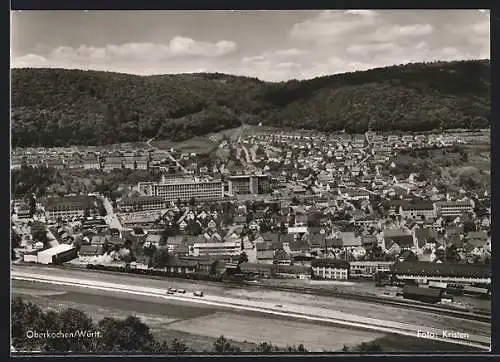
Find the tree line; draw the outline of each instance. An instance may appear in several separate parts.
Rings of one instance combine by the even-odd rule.
[[[73,352],[101,353],[130,352],[173,354],[200,352],[191,350],[188,345],[176,338],[169,341],[160,341],[153,335],[148,325],[144,324],[139,318],[132,316],[122,319],[106,317],[96,323],[85,313],[77,309],[71,308],[58,312],[51,310],[44,312],[40,307],[33,303],[24,301],[21,297],[16,296],[12,298],[11,312],[12,320],[11,325],[12,337],[11,344],[18,351],[35,351],[56,353]],[[310,351],[302,344],[282,347],[282,346],[273,345],[271,341],[259,343],[251,352],[259,353],[274,353],[278,352],[305,353]],[[206,350],[201,352],[230,353],[242,352],[241,348],[222,335],[213,344],[211,350]],[[47,331],[51,333],[71,333],[76,331],[89,332],[89,334],[74,335],[69,338],[32,338],[34,332],[43,333]],[[353,351],[378,352],[382,351],[381,347],[375,342],[361,344],[351,348],[344,346],[343,351]]]
[[[232,76],[223,74],[204,74],[168,75],[144,77],[106,72],[53,69],[12,69],[12,146],[63,146],[75,144],[104,144],[141,141],[151,138],[181,140],[246,124],[250,124],[332,131],[364,132],[369,128],[376,130],[426,131],[442,128],[479,128],[488,126],[490,115],[490,61],[462,61],[426,64],[422,63],[397,66],[316,78],[309,80],[274,83],[260,81],[254,78]]]

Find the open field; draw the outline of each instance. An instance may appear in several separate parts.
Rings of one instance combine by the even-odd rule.
[[[221,334],[229,336],[237,340],[245,340],[256,343],[270,341],[276,345],[282,346],[303,344],[310,350],[314,352],[333,351],[342,349],[343,345],[349,345],[372,341],[383,336],[383,333],[377,333],[366,331],[306,323],[262,317],[253,317],[232,313],[220,312],[201,318],[171,323],[170,328],[189,333],[195,333],[212,337],[216,337]]]
[[[234,128],[223,130],[219,132],[215,133],[211,133],[207,135],[208,138],[215,141],[220,141],[225,138],[228,138],[234,141],[236,140],[243,135],[244,135],[247,130],[251,130],[254,126],[246,125],[242,125],[242,126]]]
[[[109,274],[104,273],[106,282],[134,285],[140,285],[144,287],[165,289],[169,287],[182,288],[188,292],[201,289],[209,296],[242,299],[249,301],[277,304],[300,308],[322,308],[347,314],[389,321],[420,325],[437,328],[459,329],[473,334],[490,335],[491,331],[489,324],[471,320],[467,320],[416,310],[410,310],[392,306],[327,296],[322,296],[280,291],[268,290],[255,287],[219,284],[207,284],[200,281],[196,281],[173,279],[155,279],[124,274]],[[20,268],[15,265],[14,270],[61,277],[69,277],[77,279],[88,279],[103,280],[103,273],[85,270],[66,270],[33,266]]]
[[[373,341],[380,346],[384,352],[425,352],[429,353],[436,352],[451,352],[478,351],[471,347],[455,345],[456,344],[445,344],[427,339],[402,336],[391,334],[386,334],[386,335]]]
[[[134,314],[150,327],[151,331],[157,339],[170,341],[176,338],[186,344],[194,351],[211,351],[214,342],[220,335],[214,338],[192,333],[187,333],[169,328],[169,324],[176,321],[206,316],[216,311],[206,306],[197,306],[182,304],[175,302],[167,304],[161,303],[155,298],[124,298],[123,294],[105,292],[90,289],[66,292],[57,289],[64,289],[57,286],[20,281],[14,281],[12,290],[13,296],[19,296],[28,301],[35,303],[44,310],[62,311],[68,308],[75,308],[81,310],[90,316],[95,323],[105,317],[124,318]],[[238,346],[244,350],[251,350],[256,346],[252,344],[231,340],[232,344]]]
[[[195,342],[199,346],[195,350],[206,350],[206,346],[210,344],[207,338],[216,338],[225,333],[227,338],[242,342],[262,341],[263,336],[267,339],[276,336],[270,333],[278,324],[286,330],[308,330],[303,335],[314,335],[309,331],[310,327],[315,330],[326,328],[330,330],[327,335],[334,336],[337,341],[338,335],[351,336],[353,341],[342,339],[342,344],[351,345],[359,343],[361,339],[385,335],[381,332],[368,332],[356,327],[347,327],[329,323],[306,321],[296,321],[293,317],[264,315],[259,312],[251,312],[244,310],[233,312],[231,308],[216,306],[209,307],[184,301],[167,300],[160,297],[129,294],[117,291],[105,291],[75,286],[66,286],[13,280],[13,295],[19,294],[16,290],[21,289],[21,294],[26,295],[29,288],[36,291],[27,297],[44,308],[61,310],[70,307],[81,309],[87,313],[96,321],[106,316],[123,318],[131,314],[136,315],[149,325],[154,333],[170,340],[174,338],[170,332],[174,330],[193,336],[189,341],[185,340],[188,345]],[[212,335],[202,328],[193,328],[191,324],[182,321],[191,321],[196,326],[200,317],[205,325],[210,316],[225,314],[226,326],[215,319],[215,326],[210,328]],[[286,336],[286,340],[278,339],[272,342],[280,345],[284,340],[288,344],[293,344],[293,332],[280,333],[281,338]],[[332,350],[331,347],[324,348],[325,341],[321,346],[315,336],[310,342],[312,346],[307,347],[322,351],[324,349]],[[258,331],[254,336],[242,333],[245,324],[251,326],[252,332],[256,327]],[[53,291],[52,295],[34,296],[41,290]],[[240,323],[239,331],[231,331],[228,326]],[[270,329],[265,329],[263,319],[270,325]],[[200,345],[200,340],[204,341],[205,348]],[[406,347],[402,343],[401,351]],[[61,294],[64,289],[67,293]],[[303,338],[300,342],[306,342]]]
[[[275,316],[264,316],[258,313],[243,311],[236,313],[226,309],[162,300],[158,298],[73,287],[61,286],[14,280],[12,284],[13,295],[20,295],[27,300],[35,303],[45,310],[63,310],[70,307],[79,309],[87,313],[96,322],[106,316],[124,318],[130,315],[135,315],[150,326],[152,332],[157,338],[169,341],[177,338],[188,345],[194,351],[210,351],[216,339],[222,334],[243,351],[252,351],[256,346],[254,342],[270,341],[274,344],[282,345],[303,343],[306,348],[317,351],[341,349],[344,344],[351,346],[367,341],[375,340],[383,347],[384,351],[445,351],[454,350],[467,351],[468,347],[450,345],[438,342],[408,337],[391,335],[320,323],[306,322]],[[65,294],[61,294],[63,289],[68,290]]]
[[[151,145],[159,149],[164,150],[169,150],[172,148],[177,151],[183,153],[187,153],[206,154],[212,152],[217,145],[218,144],[214,142],[205,137],[194,137],[184,141],[179,142],[175,142],[167,140],[155,140],[151,142]]]

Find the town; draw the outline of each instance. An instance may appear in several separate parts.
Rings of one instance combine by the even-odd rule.
[[[151,141],[140,146],[13,149],[11,164],[12,171],[43,168],[68,172],[111,173],[125,170],[145,172],[144,179],[132,184],[124,175],[117,190],[87,189],[78,193],[50,192],[42,196],[34,194],[12,200],[13,263],[32,263],[147,273],[203,280],[244,280],[278,286],[306,286],[309,280],[361,280],[357,293],[368,293],[394,299],[410,299],[471,309],[477,307],[469,298],[465,304],[452,296],[471,295],[489,298],[491,281],[490,267],[491,253],[489,184],[472,184],[471,178],[461,174],[457,185],[447,184],[429,170],[429,164],[408,163],[408,159],[441,158],[444,162],[467,161],[466,147],[478,137],[479,132],[457,132],[414,134],[386,134],[370,132],[361,135],[329,134],[302,131],[278,132],[258,128],[232,137],[222,135],[210,137],[215,146],[210,154],[156,148]],[[404,286],[403,293],[366,287],[366,279],[376,286]],[[489,163],[489,152],[478,155]]]

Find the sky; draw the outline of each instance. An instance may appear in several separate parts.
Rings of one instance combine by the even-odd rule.
[[[179,73],[216,72],[249,76],[275,82],[293,79],[308,79],[320,76],[406,63],[439,60],[490,59],[490,15],[488,10],[466,10],[413,10],[235,11],[13,11],[11,19],[11,64],[12,68],[39,67],[103,70],[142,75]]]

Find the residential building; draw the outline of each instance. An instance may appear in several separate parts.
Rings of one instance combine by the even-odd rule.
[[[54,247],[40,251],[37,256],[38,263],[43,264],[57,264],[69,261],[77,257],[77,249],[71,245],[67,244],[60,244]]]
[[[400,249],[411,248],[414,246],[414,240],[412,235],[408,233],[401,229],[387,229],[383,231],[384,244],[386,250],[390,250],[395,243]]]
[[[291,265],[292,259],[288,253],[286,251],[282,250],[276,250],[274,253],[274,263],[278,265]]]
[[[361,237],[357,236],[354,232],[342,232],[341,235],[342,242],[342,246],[345,248],[352,248],[362,246],[362,244]]]
[[[159,209],[164,209],[168,207],[168,203],[162,198],[158,196],[136,196],[132,197],[122,198],[117,204],[119,211],[123,212],[138,211],[154,210]]]
[[[234,195],[257,194],[264,194],[270,192],[270,182],[271,176],[266,174],[264,175],[234,175],[229,177],[228,184],[228,190],[229,194]]]
[[[206,256],[229,255],[237,255],[241,254],[241,242],[238,240],[234,241],[213,243],[195,243],[192,247],[190,251],[191,255],[196,256]]]
[[[472,201],[440,201],[435,203],[436,213],[441,216],[460,216],[465,213],[473,213],[474,205]]]
[[[78,257],[79,261],[84,262],[90,262],[97,261],[100,256],[104,253],[102,245],[82,245],[79,250],[78,253]]]
[[[150,182],[138,184],[139,189],[149,196],[158,196],[168,202],[175,202],[179,199],[185,203],[193,198],[198,201],[212,201],[219,200],[224,198],[224,186],[222,180],[213,180],[194,178],[183,178],[167,179],[163,177],[161,182],[157,183]]]
[[[115,169],[122,169],[124,166],[124,158],[122,157],[107,157],[103,163],[103,168],[105,171],[109,171]]]
[[[330,259],[316,259],[312,261],[311,265],[314,277],[322,279],[333,279],[344,280],[348,279],[349,275],[349,263],[340,260]]]
[[[157,234],[148,234],[147,236],[144,244],[148,246],[153,245],[156,247],[159,247],[162,239],[162,236]]]
[[[420,249],[431,246],[436,244],[438,237],[438,233],[436,230],[425,228],[416,228],[413,232],[415,240],[417,245]]]
[[[99,200],[92,196],[68,196],[66,197],[50,197],[45,199],[43,203],[45,204],[45,215],[47,220],[55,220],[59,219],[68,220],[77,217],[82,218],[87,210],[90,216],[98,215],[99,211]]]
[[[299,265],[284,265],[278,264],[274,266],[274,271],[276,276],[286,278],[310,279],[311,277],[312,270],[310,267]]]
[[[100,169],[101,167],[100,161],[98,157],[89,157],[83,159],[82,164],[84,169]]]
[[[177,256],[169,255],[166,265],[165,270],[170,273],[177,274],[191,274],[195,273],[199,262],[192,260],[180,260]]]
[[[146,226],[157,221],[161,219],[162,215],[162,210],[148,210],[146,211],[138,211],[134,212],[120,213],[118,217],[122,225],[127,225],[128,227],[139,226],[143,225]]]
[[[253,263],[244,262],[239,265],[240,272],[244,275],[251,277],[262,277],[269,278],[273,273],[274,265],[271,264]]]
[[[256,254],[256,258],[258,263],[269,264],[273,264],[274,260],[274,251],[272,250],[257,250]]]
[[[402,217],[414,219],[427,219],[436,218],[436,211],[432,203],[410,203],[402,205],[401,215]]]
[[[395,262],[373,261],[352,261],[348,264],[350,264],[350,278],[362,277],[366,277],[370,278],[374,277],[376,273],[381,272],[385,272],[390,273],[390,268]]]
[[[412,281],[418,284],[426,284],[431,281],[445,282],[449,284],[455,284],[459,285],[479,283],[484,284],[491,284],[491,270],[489,265],[477,264],[461,264],[439,263],[417,262],[408,262],[398,263],[393,264],[392,271],[393,275],[399,280],[403,282],[408,281]]]

